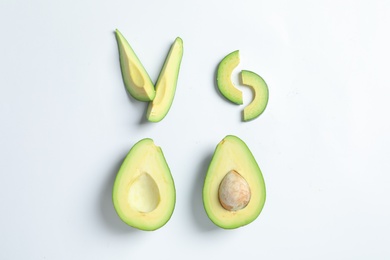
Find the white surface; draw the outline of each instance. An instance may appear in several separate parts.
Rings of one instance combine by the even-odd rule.
[[[147,259],[231,259],[247,257],[262,259],[389,259],[390,179],[389,64],[390,1],[173,1],[60,1],[38,1],[3,0],[0,4],[0,193],[0,259],[135,259],[143,256]],[[262,169],[267,187],[267,201],[260,217],[249,226],[229,231],[216,228],[205,215],[201,199],[202,181],[211,155],[217,143],[227,134],[236,134],[248,144]],[[163,149],[176,183],[177,195],[176,209],[168,224],[156,232],[143,232],[128,227],[119,220],[111,204],[111,186],[121,161],[134,143],[143,137],[151,137]],[[143,118],[146,106],[128,97],[123,86],[114,31],[119,28],[136,51],[153,80],[157,77],[170,45],[176,36],[182,37],[185,49],[176,96],[170,112],[162,122],[155,124],[146,122]],[[242,107],[231,104],[220,96],[214,84],[215,69],[223,56],[236,49],[241,51],[241,62],[236,72],[242,69],[252,70],[264,77],[270,88],[270,102],[264,114],[252,122],[244,123],[239,120]],[[245,103],[250,101],[250,92],[245,88]]]

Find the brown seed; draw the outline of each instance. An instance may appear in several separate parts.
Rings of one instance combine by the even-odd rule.
[[[237,172],[233,170],[228,172],[223,179],[220,184],[219,189],[219,200],[223,208],[230,211],[237,211],[242,209],[246,207],[250,201],[251,193],[249,185],[245,179]]]

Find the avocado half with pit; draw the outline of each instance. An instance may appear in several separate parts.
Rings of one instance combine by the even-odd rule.
[[[156,83],[156,96],[149,104],[146,115],[147,119],[152,122],[159,122],[166,116],[172,105],[176,90],[178,79],[181,62],[183,54],[183,42],[181,38],[177,37],[171,46],[170,50],[167,56],[162,69]]]
[[[121,220],[130,226],[141,230],[150,231],[155,230],[165,225],[171,217],[175,208],[176,195],[174,182],[170,170],[163,154],[162,149],[154,144],[153,140],[149,138],[145,138],[136,143],[131,149],[124,160],[118,172],[114,183],[112,196],[114,207]]]
[[[115,33],[118,45],[120,61],[122,76],[125,86],[130,95],[137,100],[142,101],[149,101],[153,100],[156,94],[154,86],[147,72],[132,48],[128,42],[118,29],[116,29]]]
[[[265,203],[266,195],[265,184],[262,173],[253,155],[245,142],[236,136],[228,135],[218,144],[214,153],[205,178],[203,190],[203,202],[206,213],[212,222],[218,226],[225,229],[234,229],[248,224],[255,220],[261,212]]]

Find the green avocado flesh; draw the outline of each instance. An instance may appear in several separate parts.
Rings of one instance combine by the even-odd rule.
[[[140,101],[149,101],[154,99],[156,93],[155,92],[154,86],[148,74],[135,53],[128,42],[122,34],[117,29],[115,33],[118,45],[122,75],[125,86],[128,91],[132,97]]]
[[[234,229],[249,224],[257,218],[262,210],[266,199],[266,192],[264,180],[260,169],[254,157],[246,144],[239,138],[232,135],[228,135],[218,144],[214,153],[205,178],[203,190],[203,202],[206,213],[212,222],[218,226],[225,229]],[[229,182],[230,176],[234,180],[235,178],[241,181],[240,185],[232,185],[223,191],[230,192],[233,199],[235,195],[244,193],[250,189],[250,199],[246,203],[235,209],[230,209],[224,205],[221,195],[221,187]],[[238,186],[242,190],[237,189]]]
[[[171,47],[164,64],[157,81],[156,86],[156,95],[153,101],[149,103],[146,115],[147,119],[152,122],[158,122],[162,120],[167,114],[172,104],[175,95],[178,78],[180,67],[181,62],[183,54],[183,42],[181,38],[177,37]]]
[[[233,70],[236,68],[240,61],[239,53],[238,49],[224,57],[218,66],[217,73],[217,85],[222,95],[227,99],[234,103],[241,105],[243,102],[242,92],[234,86],[231,79]]]
[[[171,216],[175,207],[176,195],[174,182],[161,148],[155,145],[152,139],[146,138],[136,143],[131,149],[124,160],[118,172],[114,183],[112,196],[115,209],[121,220],[130,226],[143,230],[150,231],[158,229],[167,223]]]
[[[261,115],[264,111],[268,103],[269,93],[268,87],[262,77],[251,71],[243,70],[241,73],[241,80],[242,84],[250,87],[254,93],[254,97],[251,103],[244,108],[243,113],[243,120],[248,121],[253,119]]]

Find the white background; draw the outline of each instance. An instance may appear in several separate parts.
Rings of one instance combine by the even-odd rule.
[[[390,58],[390,1],[225,1],[90,1],[37,1],[3,0],[0,5],[0,259],[187,259],[384,259],[390,259],[390,165],[389,78]],[[267,185],[267,201],[259,218],[248,226],[233,230],[223,230],[213,225],[203,210],[201,194],[203,178],[215,146],[227,134],[237,135],[245,141],[258,161]],[[164,227],[154,232],[145,232],[130,228],[117,217],[111,202],[112,185],[118,168],[131,146],[144,137],[151,137],[163,150],[176,184],[177,202],[173,217]],[[132,45],[152,79],[156,80],[169,48],[175,37],[180,36],[184,42],[184,53],[175,100],[167,117],[161,123],[149,123],[144,118],[146,103],[138,102],[126,95],[121,76],[117,45],[114,34],[117,27]],[[266,112],[254,121],[243,123],[239,117],[243,107],[229,103],[218,92],[215,85],[215,71],[220,60],[236,48],[240,50],[241,62],[234,74],[234,81],[241,69],[251,70],[262,76],[269,85],[270,99]],[[245,105],[251,101],[251,92],[244,88]]]

